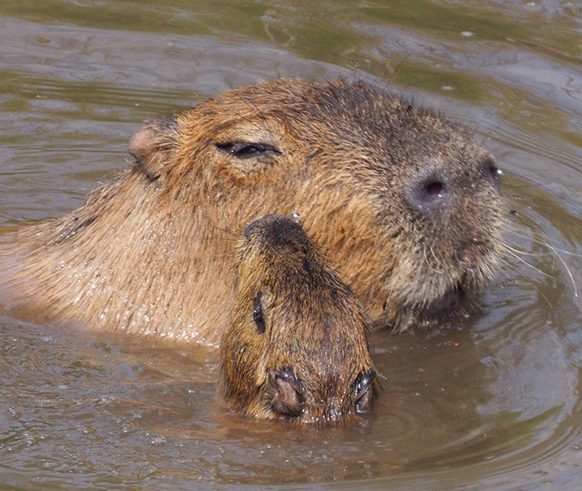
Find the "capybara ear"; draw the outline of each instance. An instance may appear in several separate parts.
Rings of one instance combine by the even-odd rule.
[[[128,144],[128,151],[136,159],[136,169],[144,173],[149,180],[153,181],[159,178],[161,173],[161,169],[171,156],[178,144],[179,134],[179,129],[177,121],[174,118],[169,117],[147,120],[144,127],[131,138]]]

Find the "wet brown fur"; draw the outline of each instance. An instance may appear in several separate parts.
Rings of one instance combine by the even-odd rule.
[[[481,288],[494,275],[500,254],[501,195],[493,183],[483,180],[477,188],[471,184],[488,170],[492,157],[464,129],[429,111],[411,105],[389,93],[369,84],[339,82],[316,84],[284,79],[225,92],[173,118],[150,121],[129,145],[137,162],[107,185],[91,193],[85,206],[67,215],[39,225],[23,227],[0,250],[0,258],[9,272],[0,280],[13,305],[23,305],[49,319],[68,320],[94,327],[186,339],[217,346],[232,302],[232,287],[227,280],[234,263],[231,232],[237,233],[254,218],[271,213],[283,214],[300,213],[307,233],[323,247],[332,264],[375,320],[399,330],[424,322],[433,305],[448,292],[462,286],[466,292]],[[405,203],[406,188],[425,174],[437,170],[458,184],[451,194],[451,205],[435,220],[427,219]],[[241,159],[229,152],[233,142],[265,143],[276,150]]]
[[[234,304],[229,325],[221,340],[221,393],[236,410],[251,416],[265,419],[286,418],[273,409],[273,399],[280,395],[274,377],[284,369],[290,370],[297,379],[300,406],[293,420],[302,422],[337,423],[357,420],[358,380],[358,375],[373,373],[373,364],[369,354],[366,330],[366,317],[353,293],[327,264],[319,250],[306,235],[299,224],[288,218],[277,216],[268,216],[253,223],[253,229],[242,238],[238,246],[238,262]],[[261,318],[264,322],[264,330],[259,329],[253,314],[253,307],[257,294],[261,295]]]

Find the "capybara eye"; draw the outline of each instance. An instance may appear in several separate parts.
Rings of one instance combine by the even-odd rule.
[[[262,307],[261,301],[262,297],[262,292],[258,292],[254,300],[253,305],[253,318],[257,327],[258,332],[261,334],[265,332],[265,322]]]
[[[248,145],[235,152],[234,155],[235,155],[240,158],[250,156],[254,154],[260,153],[265,150],[258,146]]]
[[[279,150],[271,145],[262,143],[232,142],[229,143],[217,144],[217,148],[234,156],[242,159],[254,157],[269,152],[280,154]]]

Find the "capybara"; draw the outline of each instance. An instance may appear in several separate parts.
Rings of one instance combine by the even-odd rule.
[[[493,277],[500,259],[503,204],[495,159],[467,131],[434,112],[416,106],[386,90],[364,82],[307,83],[293,78],[233,89],[173,117],[151,120],[130,140],[129,150],[136,162],[108,184],[90,194],[84,206],[60,218],[26,227],[6,238],[0,252],[5,271],[0,287],[14,315],[36,315],[49,320],[190,340],[216,346],[227,323],[233,296],[229,273],[233,267],[232,238],[257,216],[298,213],[309,236],[321,247],[344,282],[350,286],[374,322],[400,331],[414,325],[432,325],[434,320],[457,310],[462,298],[480,289]]]
[[[298,223],[290,218],[272,215],[257,220],[248,226],[238,247],[234,305],[228,326],[221,340],[221,394],[234,408],[247,415],[265,419],[288,419],[303,423],[334,424],[349,422],[368,412],[372,401],[375,373],[368,349],[366,329],[366,317],[353,293],[327,264],[326,260]]]

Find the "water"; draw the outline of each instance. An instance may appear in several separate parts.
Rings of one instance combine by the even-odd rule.
[[[528,255],[508,256],[509,264],[483,297],[483,312],[438,332],[399,335],[373,334],[373,358],[385,379],[370,420],[358,427],[337,431],[317,431],[282,424],[251,421],[231,413],[216,400],[217,356],[202,349],[118,335],[77,332],[0,317],[0,489],[91,488],[200,489],[281,484],[290,489],[525,490],[582,488],[582,337],[581,292],[582,130],[581,18],[578,4],[556,0],[432,1],[237,2],[72,0],[3,0],[0,4],[0,228],[9,229],[19,222],[58,216],[82,204],[86,193],[126,164],[126,142],[146,117],[169,114],[231,87],[285,75],[315,80],[359,77],[391,85],[469,126],[500,160],[506,194],[515,212],[506,232],[507,242]]]

